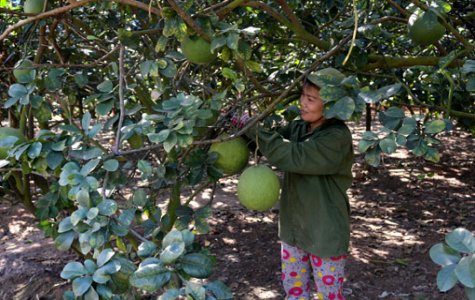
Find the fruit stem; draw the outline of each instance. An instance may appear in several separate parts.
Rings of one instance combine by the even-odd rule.
[[[255,138],[256,144],[256,148],[254,152],[254,159],[256,166],[258,163],[258,158],[259,142],[259,138],[258,131],[256,130],[256,140]],[[257,127],[256,129],[258,129],[259,125],[259,123],[257,123],[256,126]]]

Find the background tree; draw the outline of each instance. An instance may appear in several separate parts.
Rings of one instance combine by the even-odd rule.
[[[239,137],[246,128],[239,130],[228,125],[226,118],[231,114],[249,110],[255,117],[248,127],[263,119],[268,126],[295,118],[299,84],[310,72],[332,67],[314,74],[320,82],[327,116],[351,121],[366,116],[367,128],[358,146],[369,165],[378,166],[382,155],[393,153],[400,147],[408,148],[414,156],[437,162],[439,158],[437,134],[451,129],[454,124],[473,131],[475,117],[473,93],[475,89],[474,18],[472,1],[359,1],[189,1],[83,0],[79,1],[43,0],[10,1],[0,0],[0,83],[2,126],[17,128],[16,133],[0,128],[2,189],[20,199],[38,218],[41,227],[61,250],[75,249],[85,260],[66,265],[61,276],[73,282],[73,290],[67,297],[95,298],[160,291],[164,300],[186,293],[196,299],[232,297],[221,282],[198,284],[191,278],[207,278],[212,272],[213,259],[194,239],[194,234],[207,233],[211,202],[195,210],[188,206],[194,197],[225,175],[214,163],[218,157],[207,149],[211,143]],[[374,117],[382,124],[381,131],[371,131]],[[166,210],[160,211],[158,204],[166,204]],[[466,289],[473,294],[473,286]]]

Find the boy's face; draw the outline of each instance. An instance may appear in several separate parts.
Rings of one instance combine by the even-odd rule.
[[[300,105],[301,115],[301,119],[309,123],[312,129],[322,124],[325,119],[323,115],[324,104],[321,98],[319,93],[319,89],[315,86],[310,84],[305,84],[299,101]]]

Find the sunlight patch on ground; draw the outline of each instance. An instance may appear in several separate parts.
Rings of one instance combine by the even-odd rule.
[[[254,287],[252,290],[254,294],[258,296],[258,299],[277,299],[275,298],[280,296],[280,295],[277,291],[271,290],[269,290],[263,287]]]

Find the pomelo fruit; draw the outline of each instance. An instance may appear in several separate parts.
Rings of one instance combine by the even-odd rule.
[[[45,5],[46,0],[26,0],[24,4],[23,9],[25,13],[35,13],[37,14],[43,12]]]
[[[1,127],[0,130],[0,140],[4,141],[5,138],[10,137],[16,137],[17,139],[15,143],[14,144],[16,145],[20,143],[25,142],[26,140],[25,136],[21,133],[20,129],[7,127]],[[13,147],[0,147],[0,159],[4,159],[7,158],[8,151]]]
[[[225,174],[230,175],[235,174],[239,172],[247,165],[249,157],[249,151],[247,147],[246,143],[244,139],[240,137],[227,141],[211,144],[210,151],[218,153],[218,158],[215,163],[215,166],[221,169]]]
[[[32,61],[27,59],[22,59],[17,62],[14,67],[13,74],[18,83],[28,83],[34,80],[34,79],[36,75],[36,70],[31,68],[34,66]]]
[[[418,44],[423,46],[432,44],[439,40],[445,33],[445,27],[441,24],[439,22],[435,13],[429,10],[425,12],[421,15],[413,14],[409,19],[409,36],[414,43]]]
[[[184,55],[187,59],[189,61],[196,64],[204,64],[212,62],[216,58],[216,54],[211,53],[211,46],[209,42],[200,37],[185,37],[181,44],[181,49]]]
[[[238,198],[241,204],[250,210],[263,211],[267,210],[273,207],[278,200],[280,191],[280,183],[276,174],[268,167],[264,165],[256,165],[248,168],[240,175],[237,187],[238,194]]]
[[[135,132],[134,132],[131,137],[127,139],[127,140],[130,145],[132,149],[139,149],[144,147],[144,142],[143,137],[139,134]]]

